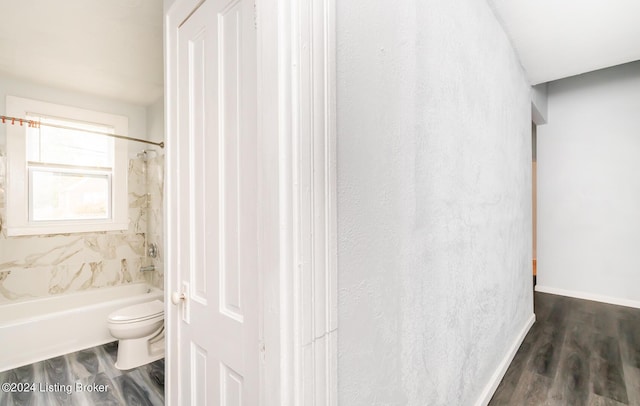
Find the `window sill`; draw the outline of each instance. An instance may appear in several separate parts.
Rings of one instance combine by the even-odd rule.
[[[94,232],[117,231],[128,230],[128,223],[100,222],[94,222],[90,223],[84,222],[81,224],[42,224],[19,227],[7,225],[6,230],[7,236],[11,237],[18,236],[47,235]]]

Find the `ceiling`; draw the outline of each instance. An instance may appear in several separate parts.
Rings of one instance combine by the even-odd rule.
[[[142,105],[152,104],[163,96],[162,10],[162,0],[0,0],[0,73],[59,88],[83,92]],[[640,59],[640,0],[488,0],[511,39],[531,84],[537,84],[583,73]]]
[[[161,0],[0,0],[0,75],[7,75],[58,88],[77,91],[141,105],[150,105],[163,96],[163,52],[162,43],[163,5]]]
[[[488,0],[498,18],[509,35],[531,84],[533,85],[587,72],[637,60],[640,60],[640,0]]]

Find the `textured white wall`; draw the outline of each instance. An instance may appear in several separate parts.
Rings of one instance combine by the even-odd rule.
[[[639,253],[640,241],[640,61],[550,83],[548,87],[549,123],[538,128],[538,287],[557,289],[624,300],[640,301],[640,259]]]
[[[531,269],[531,189],[530,88],[505,34],[484,1],[466,0],[436,1],[380,1],[356,0],[337,2],[338,220],[339,299],[338,374],[339,405],[473,405],[533,312]]]

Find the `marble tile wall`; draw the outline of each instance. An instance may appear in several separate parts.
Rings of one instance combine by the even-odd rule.
[[[133,164],[133,170],[140,170],[141,174],[133,179],[146,179],[145,184],[147,195],[147,203],[142,205],[139,215],[145,219],[146,226],[147,240],[148,244],[156,243],[157,249],[157,255],[154,259],[148,256],[142,258],[142,265],[154,265],[155,271],[147,273],[148,282],[157,287],[162,289],[164,285],[164,252],[163,215],[164,155],[157,152],[149,152],[147,156],[146,162],[140,159],[131,161]]]
[[[127,231],[12,237],[8,237],[3,227],[6,217],[5,199],[6,169],[6,154],[0,149],[0,302],[25,299],[67,293],[140,281],[146,281],[159,288],[163,288],[163,212],[162,203],[164,156],[156,153],[149,153],[146,162],[141,158],[130,159],[128,173],[129,227]],[[145,255],[145,235],[149,243],[156,242],[159,248],[158,258],[150,258]],[[141,272],[140,267],[154,264],[155,271]]]

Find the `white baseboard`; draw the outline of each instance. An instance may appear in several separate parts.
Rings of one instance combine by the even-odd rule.
[[[486,406],[491,399],[513,359],[524,339],[535,321],[535,314],[532,314],[514,341],[511,347],[492,376],[476,403],[476,406]]]
[[[535,287],[535,291],[571,297],[576,298],[623,306],[635,308],[640,308],[640,301],[630,300],[631,299],[616,298],[594,294],[586,292],[574,291],[555,288],[546,286],[536,285]]]

